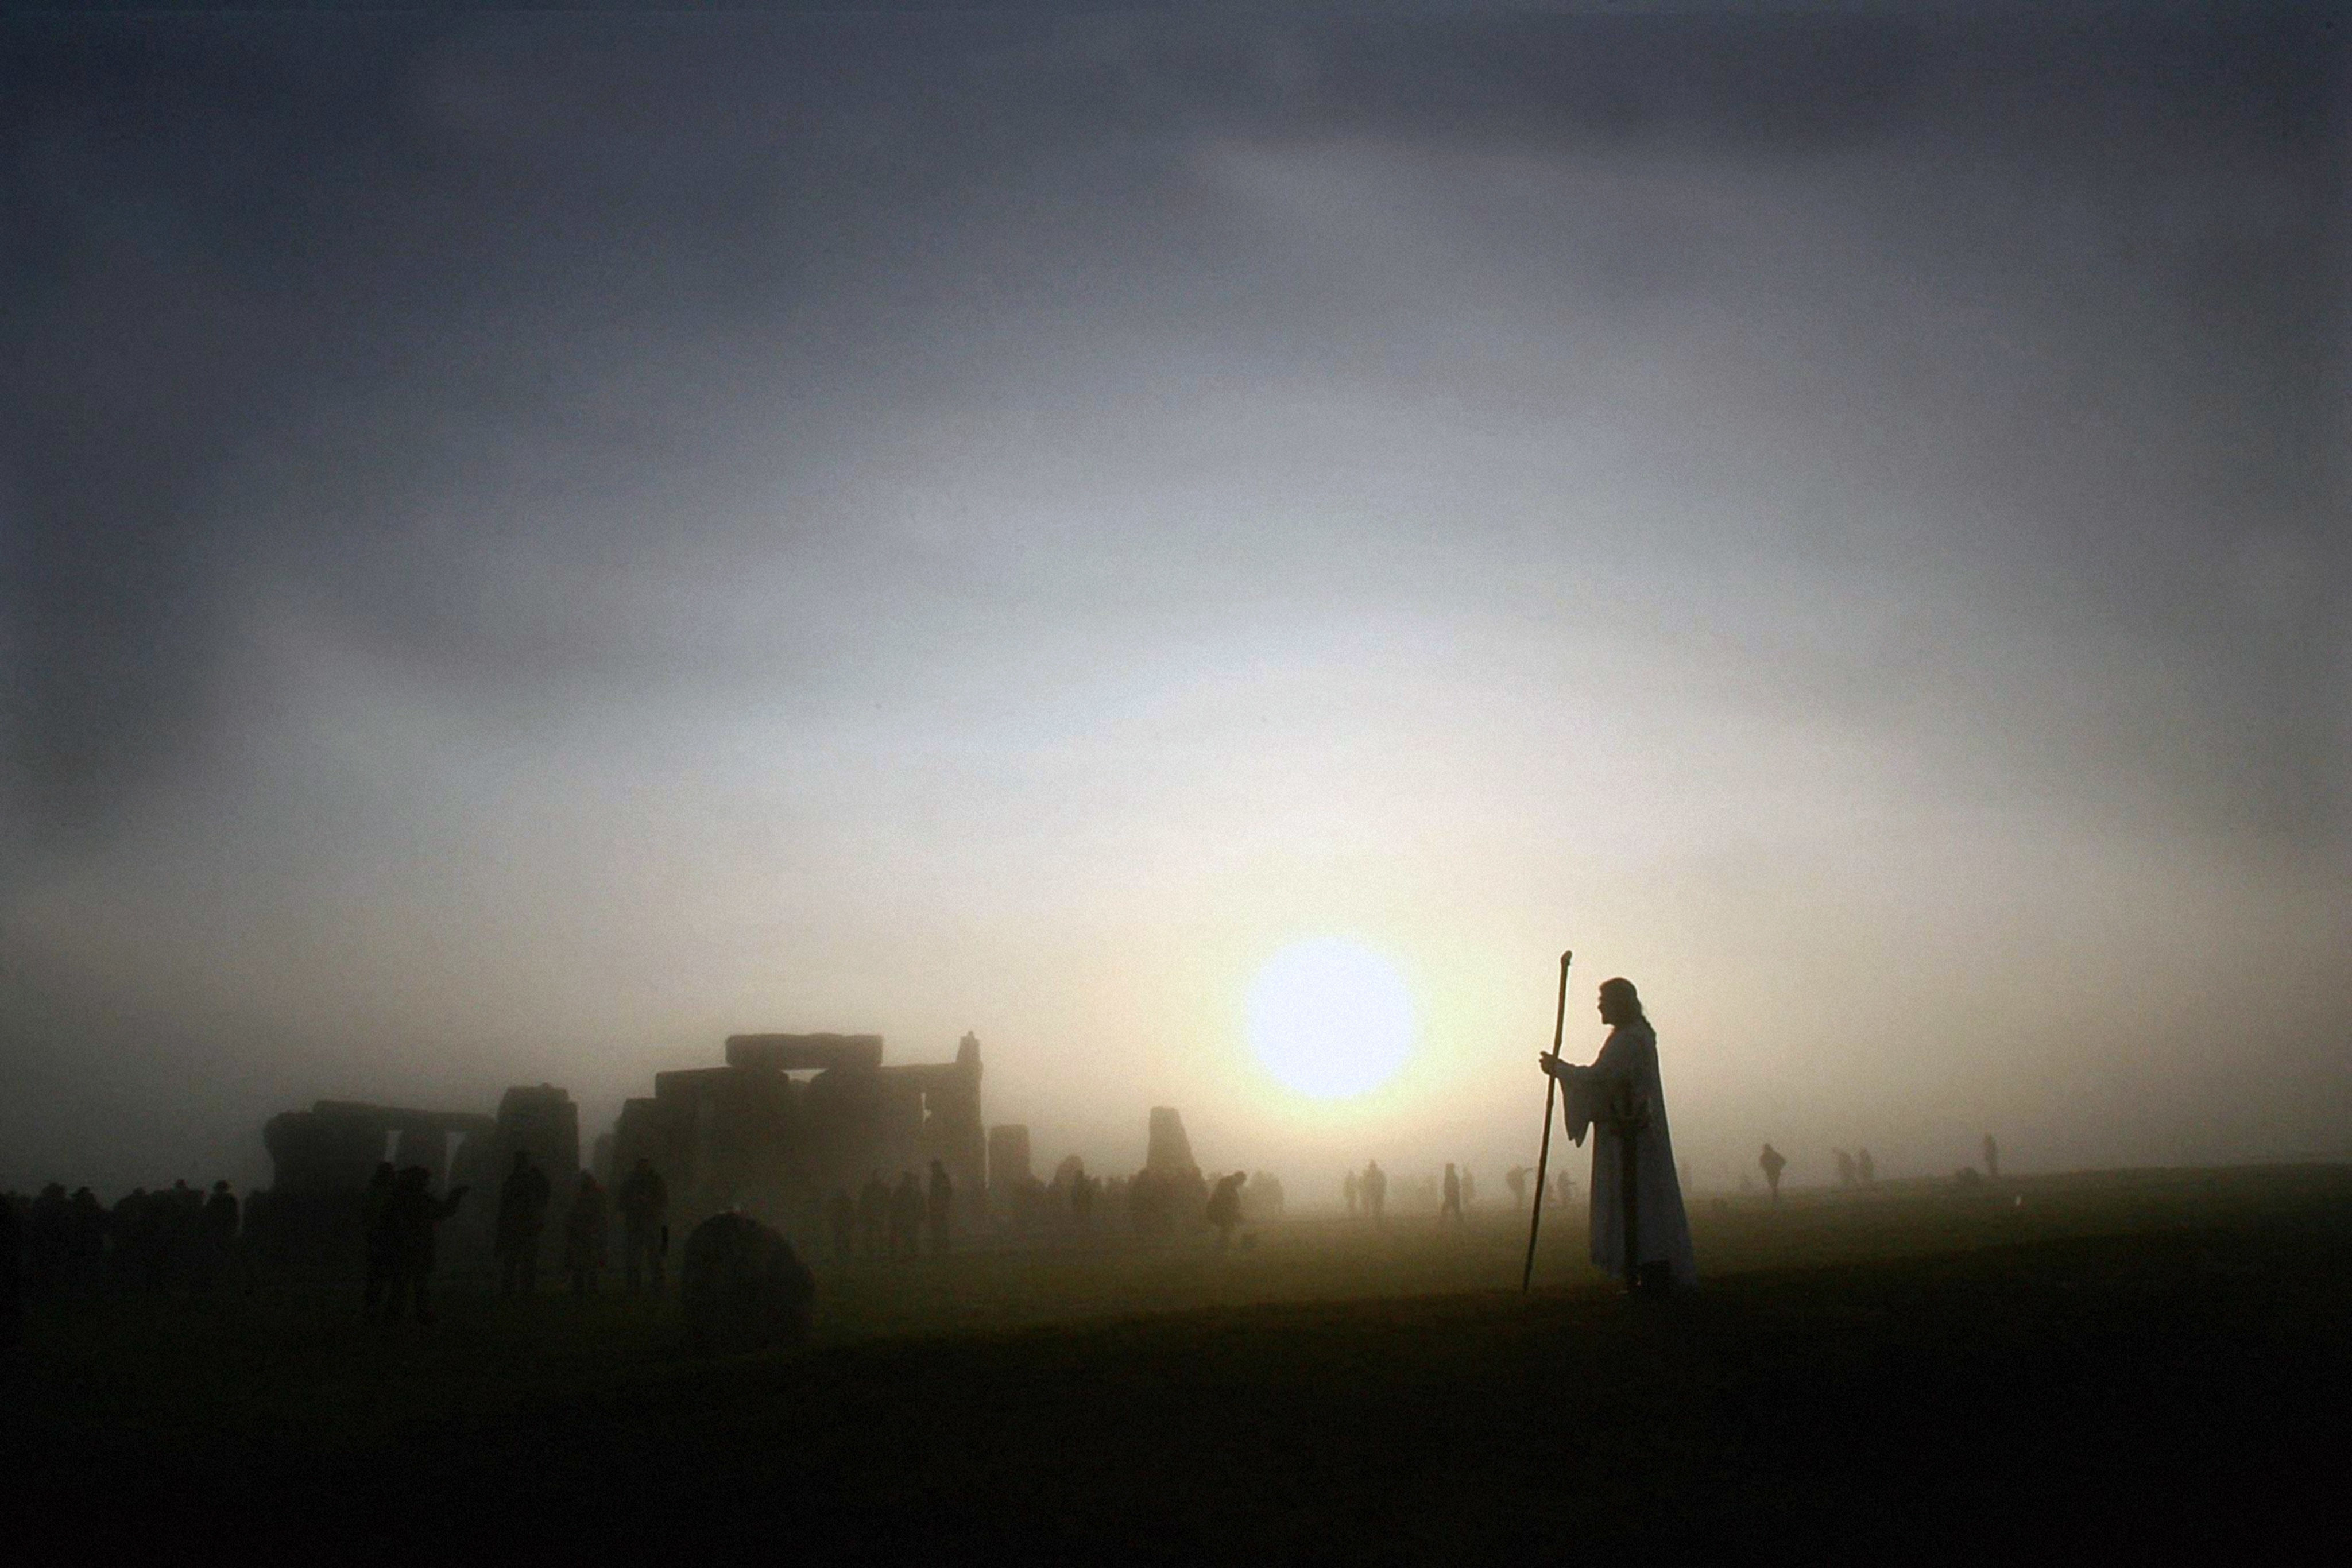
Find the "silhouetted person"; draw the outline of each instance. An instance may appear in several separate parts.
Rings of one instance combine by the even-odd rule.
[[[1383,1221],[1387,1178],[1375,1161],[1369,1161],[1360,1182],[1360,1190],[1368,1213],[1376,1225]]]
[[[926,1228],[930,1249],[934,1255],[942,1255],[950,1250],[953,1190],[951,1179],[940,1160],[934,1159],[930,1161],[926,1211]],[[1073,1186],[1083,1186],[1085,1179],[1081,1173]]]
[[[1874,1163],[1868,1150],[1864,1148],[1857,1152],[1855,1159],[1856,1173],[1860,1183],[1866,1186],[1874,1183]]]
[[[1603,982],[1599,994],[1600,1017],[1612,1030],[1594,1064],[1583,1068],[1547,1055],[1538,1058],[1541,1068],[1559,1081],[1568,1096],[1567,1117],[1571,1140],[1580,1144],[1589,1126],[1595,1139],[1589,1224],[1592,1261],[1645,1295],[1696,1283],[1696,1274],[1671,1144],[1654,1034],[1633,983],[1621,977]]]
[[[204,1218],[205,1195],[189,1186],[184,1178],[176,1178],[171,1189],[160,1196],[163,1267],[166,1283],[194,1290],[201,1287],[209,1260]]]
[[[399,1173],[386,1213],[394,1253],[383,1322],[397,1322],[405,1304],[420,1324],[432,1322],[428,1284],[436,1263],[436,1233],[438,1223],[456,1213],[467,1189],[462,1186],[452,1191],[446,1199],[435,1199],[429,1190],[430,1173],[424,1166],[410,1166]]]
[[[836,1263],[845,1267],[852,1261],[856,1250],[856,1206],[845,1189],[836,1186],[828,1198],[826,1205],[826,1219]]]
[[[74,1289],[86,1291],[96,1288],[101,1281],[105,1265],[106,1240],[111,1219],[90,1188],[85,1186],[75,1190],[68,1206],[67,1248],[68,1282]]]
[[[206,1257],[205,1279],[207,1285],[214,1277],[225,1272],[241,1272],[249,1290],[251,1281],[240,1241],[240,1205],[228,1181],[219,1180],[204,1204],[203,1221]]]
[[[1246,1173],[1237,1171],[1220,1179],[1215,1185],[1207,1201],[1205,1216],[1208,1223],[1218,1232],[1218,1247],[1222,1250],[1229,1245],[1232,1231],[1242,1218],[1241,1190],[1246,1180]]]
[[[1787,1164],[1786,1159],[1768,1142],[1763,1145],[1758,1162],[1767,1182],[1770,1201],[1777,1204],[1782,1173]]]
[[[0,1351],[11,1350],[24,1340],[27,1217],[20,1214],[14,1195],[0,1193]]]
[[[1358,1175],[1349,1170],[1343,1180],[1343,1197],[1348,1214],[1352,1217],[1358,1213],[1360,1182]]]
[[[1523,1166],[1515,1166],[1507,1171],[1505,1181],[1513,1197],[1515,1207],[1524,1207],[1527,1201],[1528,1171]]]
[[[564,1221],[562,1263],[575,1296],[583,1296],[593,1290],[606,1260],[609,1229],[609,1218],[606,1195],[591,1172],[583,1171]]]
[[[1982,1147],[1986,1177],[1995,1180],[1999,1180],[1999,1149],[1993,1135],[1989,1132],[1983,1135]]]
[[[19,1267],[21,1288],[46,1297],[60,1291],[68,1276],[73,1222],[72,1208],[61,1183],[52,1182],[42,1187],[18,1222],[22,1256]]]
[[[396,1172],[392,1161],[379,1162],[362,1199],[362,1234],[366,1249],[366,1270],[362,1309],[367,1316],[373,1317],[383,1304],[394,1273],[397,1244],[396,1232],[390,1217],[396,1188]]]
[[[528,1151],[517,1150],[511,1168],[502,1183],[495,1225],[494,1248],[499,1266],[501,1296],[511,1296],[519,1288],[526,1296],[535,1290],[538,1253],[552,1192],[546,1175],[532,1166]]]
[[[615,1194],[615,1203],[623,1220],[625,1249],[625,1286],[632,1294],[638,1291],[647,1273],[656,1292],[664,1290],[667,1234],[666,1222],[667,1196],[666,1183],[646,1158],[640,1157]]]
[[[890,1196],[888,1216],[889,1244],[892,1259],[916,1257],[925,1205],[922,1190],[912,1171],[904,1171],[897,1186]]]
[[[1459,1225],[1465,1222],[1462,1196],[1462,1184],[1454,1165],[1449,1162],[1444,1168],[1443,1182],[1443,1197],[1438,1220],[1439,1226],[1443,1227],[1449,1216]]]
[[[164,1280],[164,1221],[158,1208],[170,1201],[160,1194],[151,1195],[144,1187],[135,1187],[114,1206],[110,1228],[116,1240],[117,1262],[126,1284],[143,1291],[161,1290]]]

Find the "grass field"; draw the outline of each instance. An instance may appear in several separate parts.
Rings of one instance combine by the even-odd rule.
[[[1552,1224],[1531,1297],[1516,1291],[1524,1218],[1493,1211],[1465,1234],[1311,1218],[1265,1228],[1248,1252],[1104,1246],[992,1251],[843,1273],[822,1268],[817,1343],[800,1352],[704,1361],[687,1351],[672,1302],[608,1297],[497,1303],[468,1281],[447,1281],[434,1327],[362,1325],[343,1281],[266,1279],[257,1294],[40,1309],[8,1377],[0,1461],[23,1495],[85,1533],[184,1554],[193,1542],[330,1548],[336,1562],[566,1554],[955,1561],[998,1550],[1045,1561],[1571,1561],[1597,1552],[1811,1562],[1851,1552],[1929,1561],[2022,1550],[2092,1558],[2193,1547],[2318,1561],[2300,1545],[2352,1522],[2343,1476],[2352,1427],[2352,1168],[2283,1167],[2029,1177],[1970,1194],[1943,1185],[1693,1206],[1704,1290],[1662,1308],[1630,1302],[1580,1262],[1580,1228]]]

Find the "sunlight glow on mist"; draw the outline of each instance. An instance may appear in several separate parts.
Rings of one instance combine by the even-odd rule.
[[[1259,1061],[1282,1083],[1314,1099],[1346,1099],[1379,1088],[1405,1065],[1415,1031],[1412,999],[1393,968],[1378,955],[1349,942],[1326,937],[1288,946],[1268,962],[1252,985],[1247,1005],[1247,1035]]]

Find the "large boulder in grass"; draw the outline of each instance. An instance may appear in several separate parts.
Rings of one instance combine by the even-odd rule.
[[[730,1212],[713,1216],[696,1227],[686,1242],[679,1273],[685,1319],[697,1349],[709,1354],[800,1344],[808,1337],[815,1281],[784,1237],[744,1215]]]

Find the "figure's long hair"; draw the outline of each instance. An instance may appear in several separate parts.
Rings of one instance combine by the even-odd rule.
[[[1615,998],[1630,1009],[1632,1020],[1645,1024],[1649,1023],[1643,1005],[1633,982],[1621,977],[1606,980],[1600,988],[1602,996]]]

